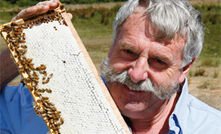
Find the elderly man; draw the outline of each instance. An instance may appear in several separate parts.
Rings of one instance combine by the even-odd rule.
[[[183,0],[128,0],[119,11],[117,15],[113,26],[114,38],[108,54],[108,58],[103,60],[101,66],[101,73],[105,80],[107,87],[120,111],[124,117],[126,122],[133,133],[139,134],[150,133],[157,134],[157,133],[198,134],[204,133],[209,134],[221,133],[221,112],[207,105],[188,94],[188,89],[186,77],[191,66],[196,58],[201,52],[204,36],[204,26],[201,20],[201,14],[190,5],[187,1]],[[45,1],[20,12],[13,20],[30,16],[34,14],[39,14],[44,13],[57,7],[60,1]],[[1,132],[15,132],[20,130],[24,132],[31,132],[31,123],[28,128],[24,126],[16,127],[20,121],[11,124],[10,115],[10,111],[6,112],[1,108],[0,116],[2,119]],[[26,97],[30,97],[30,93],[18,93],[16,97],[21,98],[27,101]],[[12,69],[11,74],[16,74],[16,68],[10,63]],[[42,122],[44,120],[32,120],[33,124]],[[43,131],[48,132],[47,128],[43,127],[38,133]],[[28,116],[32,115],[30,111],[24,110]],[[7,88],[11,88],[6,86],[2,91],[7,93]],[[6,100],[3,99],[5,94],[1,96],[1,103]],[[8,49],[3,53],[8,54]],[[21,84],[17,89],[22,89]],[[23,106],[22,109],[27,109]],[[21,129],[26,128],[26,130]]]

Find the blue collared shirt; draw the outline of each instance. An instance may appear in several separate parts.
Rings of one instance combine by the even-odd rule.
[[[49,131],[47,127],[42,118],[37,116],[33,109],[33,104],[32,106],[33,99],[30,93],[26,87],[25,89],[21,83],[19,86],[13,86],[9,87],[9,86],[4,87],[0,97],[0,134],[43,134]],[[169,134],[221,134],[221,112],[215,109],[200,101],[188,93],[187,81],[185,82],[181,94],[177,103],[175,109],[169,118],[169,123],[170,129]]]
[[[185,83],[182,89],[182,91],[178,101],[173,112],[169,118],[169,122],[170,130],[169,134],[221,134],[221,111],[219,111],[215,109],[204,103],[188,93],[188,88],[187,79],[185,79]]]

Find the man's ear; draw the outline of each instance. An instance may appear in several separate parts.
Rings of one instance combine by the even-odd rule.
[[[197,57],[194,57],[191,62],[184,67],[183,68],[181,74],[179,78],[179,83],[182,83],[187,75],[192,65]]]

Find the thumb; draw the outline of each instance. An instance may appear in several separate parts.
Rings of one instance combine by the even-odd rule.
[[[66,14],[70,20],[71,20],[73,16],[72,15],[71,13],[66,13]]]

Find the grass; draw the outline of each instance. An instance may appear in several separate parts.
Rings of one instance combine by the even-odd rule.
[[[204,5],[206,4],[198,6],[196,4],[195,7],[202,13],[203,17],[203,21],[205,25],[206,29],[205,33],[204,46],[202,50],[202,52],[200,56],[204,58],[219,58],[217,59],[221,60],[221,24],[221,5]]]
[[[206,81],[207,82],[203,82],[203,84],[198,86],[199,89],[207,89],[210,85],[210,83]]]
[[[205,69],[201,68],[200,68],[196,70],[194,76],[204,76],[206,71]]]
[[[219,72],[215,70],[214,73],[213,78],[218,78],[219,76]]]
[[[221,58],[213,58],[209,57],[211,58],[203,58],[201,61],[201,66],[208,67],[219,67],[221,63]]]

